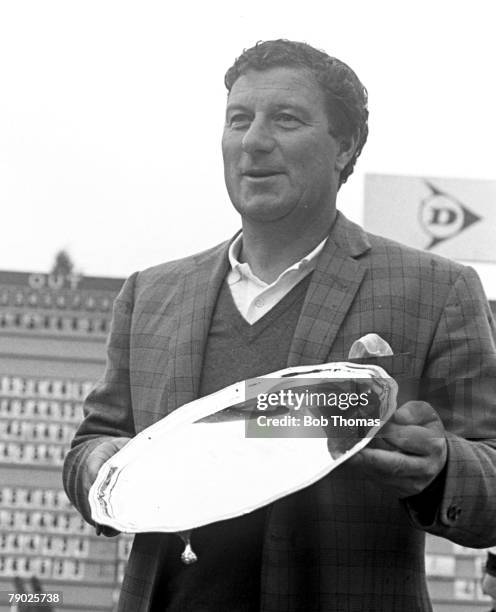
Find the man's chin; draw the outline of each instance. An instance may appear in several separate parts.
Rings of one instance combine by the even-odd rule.
[[[254,198],[249,200],[234,204],[236,209],[244,220],[255,222],[275,222],[284,218],[293,211],[293,207],[278,200],[266,198]]]

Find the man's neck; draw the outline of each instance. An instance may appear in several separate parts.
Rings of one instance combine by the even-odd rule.
[[[298,228],[294,232],[294,226],[288,229],[275,224],[254,225],[243,220],[243,244],[239,259],[249,264],[252,271],[258,278],[269,284],[275,281],[283,271],[300,260],[313,250],[328,235],[336,214],[335,212],[325,220],[306,228]]]

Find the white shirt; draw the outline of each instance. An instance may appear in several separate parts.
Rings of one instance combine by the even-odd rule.
[[[228,255],[231,268],[228,274],[227,280],[234,302],[240,313],[248,323],[253,324],[263,316],[271,309],[304,278],[315,269],[317,258],[326,243],[327,237],[322,242],[303,258],[283,271],[275,281],[269,285],[254,275],[248,263],[240,263],[238,259],[242,243],[242,233],[230,245]]]

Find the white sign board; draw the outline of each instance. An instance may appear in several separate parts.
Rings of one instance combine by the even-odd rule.
[[[365,187],[364,226],[367,231],[381,235],[416,248],[428,250],[450,258],[460,260],[496,262],[496,181],[379,175],[366,175]]]

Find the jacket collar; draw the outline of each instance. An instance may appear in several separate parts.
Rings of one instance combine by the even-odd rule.
[[[330,238],[329,242],[333,242],[342,253],[351,257],[356,258],[368,251],[371,247],[367,233],[357,224],[349,220],[339,211],[337,211],[336,217],[330,232]]]

